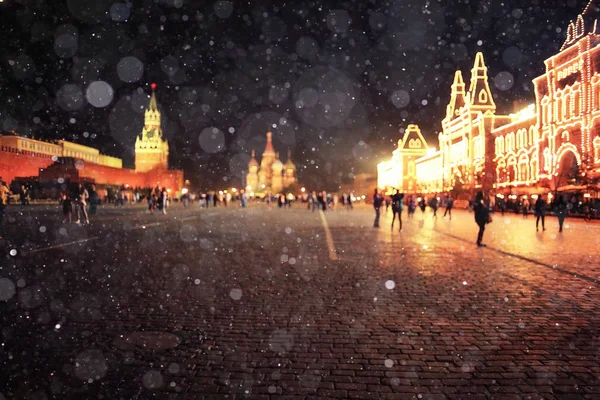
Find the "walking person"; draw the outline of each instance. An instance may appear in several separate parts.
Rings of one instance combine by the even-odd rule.
[[[353,208],[352,199],[352,195],[349,193],[347,196],[347,208],[348,210],[352,210]]]
[[[540,230],[539,229],[539,224],[541,218],[542,227],[542,230],[545,231],[545,219],[547,204],[545,200],[543,199],[541,195],[539,195],[535,203],[534,207],[534,211],[536,218],[536,231]]]
[[[0,238],[1,240],[4,230],[4,215],[5,207],[8,203],[8,197],[12,193],[0,176]]]
[[[90,196],[90,201],[89,199],[90,205],[90,215],[96,215],[97,210],[97,206],[99,203],[99,196],[95,185],[91,185],[91,189],[89,194]]]
[[[448,195],[446,199],[445,211],[443,217],[444,218],[445,218],[447,213],[449,216],[450,221],[452,217],[451,213],[453,206],[454,200],[451,195]]]
[[[79,223],[85,224],[89,224],[89,220],[87,210],[87,202],[89,198],[89,193],[81,182],[78,186],[77,209],[77,219],[76,223],[81,224]],[[83,214],[83,223],[81,221],[81,217]]]
[[[523,218],[527,219],[528,217],[530,205],[528,198],[525,198],[522,203],[522,208]]]
[[[433,217],[436,218],[437,218],[437,210],[439,205],[439,201],[436,194],[434,196],[431,200],[430,207],[432,208],[433,212]]]
[[[385,209],[386,215],[387,213],[392,201],[390,196],[385,196]]]
[[[426,208],[426,199],[424,196],[419,202],[419,208],[421,209],[423,218],[424,220],[424,215]]]
[[[379,229],[380,210],[383,204],[383,196],[379,193],[378,189],[374,189],[373,200],[373,206],[375,210],[375,214],[374,227]]]
[[[484,200],[483,191],[478,191],[476,195],[475,202],[473,209],[474,211],[475,221],[479,228],[477,239],[477,247],[482,247],[486,245],[482,243],[483,236],[485,229],[486,224],[491,222],[490,212],[488,207]]]
[[[415,200],[414,196],[410,196],[408,199],[407,203],[408,205],[408,217],[410,218],[414,217],[414,214],[416,210],[417,206],[416,200]]]
[[[402,220],[403,202],[404,194],[400,193],[397,189],[395,194],[391,196],[391,204],[392,208],[393,216],[391,227],[393,230],[395,219],[398,214],[399,227],[399,231],[402,231],[403,226],[402,225]]]
[[[167,214],[168,200],[168,192],[164,186],[161,192],[162,206],[162,212],[163,214]]]
[[[72,221],[72,214],[73,210],[71,198],[70,197],[68,191],[65,191],[62,195],[62,203],[63,219],[63,223],[71,223]]]
[[[563,195],[558,195],[555,200],[554,205],[554,210],[557,216],[559,224],[559,232],[563,232],[563,224],[568,212],[567,204],[564,199]]]
[[[240,199],[242,209],[247,207],[248,199],[248,195],[245,190],[241,190],[241,194]]]
[[[29,204],[29,190],[25,185],[21,185],[19,193],[20,196],[21,210],[24,210],[25,206]]]

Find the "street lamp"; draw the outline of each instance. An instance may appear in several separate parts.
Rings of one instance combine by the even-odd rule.
[[[234,193],[236,193],[237,189],[236,188],[232,188],[231,191]]]
[[[303,193],[307,190],[303,187],[301,189],[302,194]]]

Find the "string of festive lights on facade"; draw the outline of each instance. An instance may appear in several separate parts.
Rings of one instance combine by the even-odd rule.
[[[569,25],[566,40],[559,53],[545,61],[546,72],[533,80],[536,102],[510,115],[498,115],[488,81],[487,69],[482,52],[476,54],[469,87],[466,92],[461,71],[456,71],[449,101],[438,138],[439,150],[429,149],[424,139],[422,153],[415,159],[415,153],[406,148],[405,140],[401,140],[391,160],[378,164],[378,184],[380,188],[398,188],[406,192],[436,193],[445,192],[460,187],[467,190],[482,189],[490,191],[523,194],[552,191],[570,185],[564,178],[573,169],[591,182],[600,176],[600,45],[600,7],[592,0],[581,15]],[[415,130],[420,132],[416,125],[410,125],[405,134]]]

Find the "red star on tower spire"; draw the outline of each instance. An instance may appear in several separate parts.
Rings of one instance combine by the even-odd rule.
[[[153,90],[156,89],[157,86],[156,83],[152,83],[151,86],[151,87]]]

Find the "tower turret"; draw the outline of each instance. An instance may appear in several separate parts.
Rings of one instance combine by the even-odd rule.
[[[481,52],[477,52],[474,65],[471,71],[471,79],[469,91],[470,106],[474,109],[478,109],[482,111],[495,111],[496,107],[490,89],[488,81],[487,68],[484,62],[483,53]]]
[[[145,172],[158,167],[164,169],[168,169],[168,159],[169,147],[167,141],[163,139],[161,124],[161,114],[158,108],[155,91],[156,84],[151,84],[152,92],[148,108],[145,111],[145,117],[144,124],[141,135],[136,138],[135,149],[135,168],[137,172]]]
[[[446,118],[451,119],[456,115],[457,115],[461,107],[462,107],[466,104],[465,99],[465,85],[463,80],[461,71],[457,70],[455,74],[454,81],[451,87],[451,96],[450,101],[447,108]]]

